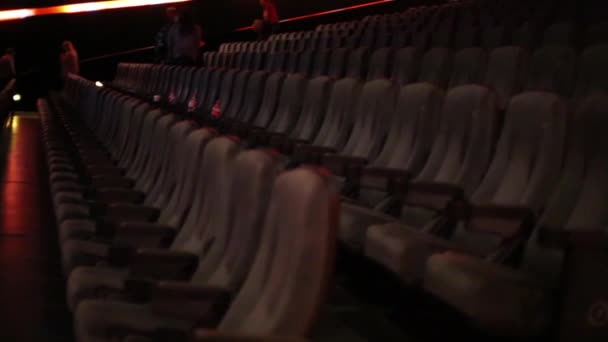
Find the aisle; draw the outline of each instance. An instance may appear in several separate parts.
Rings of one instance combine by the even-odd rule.
[[[42,341],[59,342],[70,341],[70,317],[65,306],[63,278],[60,271],[58,250],[47,182],[47,173],[42,153],[40,123],[39,117],[34,113],[18,113],[2,129],[6,132],[0,147],[0,288],[0,341]]]

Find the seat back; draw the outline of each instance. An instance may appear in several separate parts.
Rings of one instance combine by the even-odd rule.
[[[367,79],[369,81],[377,79],[384,79],[388,78],[389,71],[390,67],[390,63],[393,56],[394,51],[389,48],[382,48],[375,51],[372,55],[368,72]]]
[[[315,138],[324,119],[327,108],[329,97],[333,86],[333,82],[328,76],[321,76],[310,80],[306,88],[301,111],[294,128],[290,135],[290,138],[301,141],[306,141],[311,142]]]
[[[397,103],[385,144],[378,156],[370,163],[370,167],[380,167],[407,170],[416,174],[420,171],[430,152],[433,139],[436,135],[441,109],[443,105],[444,93],[441,89],[431,83],[414,83],[403,87],[399,91]]]
[[[457,185],[462,188],[467,195],[472,194],[481,181],[489,165],[495,143],[498,123],[496,100],[494,93],[486,87],[478,85],[465,85],[453,89],[448,92],[445,98],[438,131],[427,163],[415,180],[420,181]]]
[[[347,61],[350,54],[350,50],[345,48],[335,49],[331,50],[331,54],[329,55],[329,59],[327,65],[326,74],[331,77],[336,78],[340,78],[344,77],[346,70]]]
[[[540,92],[528,92],[515,97],[509,105],[504,125],[494,158],[484,179],[471,198],[473,204],[525,207],[539,213],[553,194],[561,172],[564,154],[564,146],[566,139],[565,130],[567,119],[565,105],[555,94]],[[505,224],[498,220],[492,224],[475,222],[467,224],[463,223],[459,224],[452,238],[458,244],[475,254],[486,257],[500,256],[500,251],[508,243],[524,237],[521,225]]]
[[[522,268],[548,287],[554,289],[559,286],[565,253],[564,249],[544,247],[540,229],[556,230],[570,232],[576,232],[584,229],[591,230],[605,230],[605,225],[608,219],[605,205],[608,201],[608,185],[605,175],[608,171],[608,137],[605,133],[604,127],[608,124],[608,93],[594,93],[581,102],[571,122],[571,133],[566,150],[567,155],[561,177],[541,219],[526,248]]]
[[[302,96],[305,92],[307,86],[308,80],[303,74],[290,74],[285,79],[281,92],[279,101],[276,112],[273,119],[268,126],[268,131],[272,132],[289,134],[294,127],[301,114],[304,97]]]
[[[246,96],[246,89],[249,79],[253,72],[247,71],[240,71],[236,76],[234,83],[234,87],[229,101],[221,100],[221,108],[222,116],[232,119],[236,118],[239,114],[243,105],[244,100]]]
[[[211,98],[207,105],[206,109],[208,113],[212,113],[214,107],[218,106],[223,114],[231,102],[231,98],[235,87],[235,81],[239,73],[239,70],[233,69],[225,73],[219,88],[214,98]]]
[[[203,153],[208,142],[216,136],[216,132],[213,129],[204,128],[193,130],[181,143],[178,150],[175,155],[176,171],[176,175],[177,183],[165,210],[164,207],[159,217],[158,222],[175,228],[179,228],[183,225],[186,214],[189,212],[197,182],[201,181],[199,175],[201,169],[203,164]]]
[[[152,152],[149,145],[152,140],[155,127],[157,120],[163,115],[161,110],[157,109],[149,112],[145,115],[137,145],[136,156],[130,168],[126,170],[126,176],[132,179],[139,179],[146,170],[146,163],[149,157]]]
[[[228,225],[224,227],[220,227],[214,232],[213,243],[208,253],[200,260],[198,268],[192,278],[193,282],[202,281],[208,286],[216,286],[236,291],[240,288],[250,268],[259,244],[264,217],[267,211],[273,185],[282,168],[282,158],[270,150],[251,150],[239,154],[233,164],[231,187],[224,190],[230,193],[227,212],[232,219],[227,221]]]
[[[159,177],[162,171],[163,163],[168,158],[168,143],[170,130],[173,125],[179,120],[177,116],[170,114],[162,116],[156,123],[152,136],[152,140],[146,141],[144,147],[150,151],[145,165],[145,169],[141,177],[135,180],[135,188],[147,194],[151,193],[155,185],[160,181]],[[153,205],[153,198],[147,197],[145,203],[148,205]]]
[[[359,48],[352,51],[348,57],[346,68],[346,73],[345,77],[348,77],[358,79],[365,79],[367,74],[370,58],[370,50],[367,48]]]
[[[603,92],[608,90],[608,66],[605,62],[608,55],[608,44],[604,44],[591,47],[586,49],[581,56],[575,93],[575,100],[579,101],[587,96],[596,92]]]
[[[448,88],[451,88],[463,85],[472,84],[483,84],[485,74],[487,69],[488,57],[485,51],[480,48],[467,48],[456,53]]]
[[[320,311],[328,293],[335,255],[337,220],[339,207],[337,195],[331,188],[328,178],[312,168],[301,168],[282,174],[275,183],[271,199],[262,232],[261,241],[252,266],[243,286],[219,326],[220,331],[297,336],[308,336],[319,317]],[[297,314],[293,314],[293,309],[297,307]]]
[[[283,84],[285,80],[286,74],[282,73],[271,73],[266,82],[262,102],[258,111],[252,123],[252,126],[266,128],[274,116],[278,105]]]
[[[354,108],[354,124],[352,132],[346,144],[340,153],[344,155],[356,157],[369,158],[377,154],[381,149],[389,129],[393,117],[395,104],[397,95],[397,87],[390,81],[385,79],[367,82],[364,86]]]
[[[428,82],[433,83],[440,87],[445,87],[451,72],[453,60],[452,52],[446,48],[433,48],[426,53],[423,57],[418,78],[418,82]]]
[[[576,41],[576,32],[575,25],[569,22],[562,22],[549,26],[545,31],[543,37],[543,45],[556,45],[573,46]]]
[[[251,122],[259,110],[263,98],[267,80],[270,74],[265,71],[258,71],[253,73],[252,73],[247,83],[242,105],[237,117],[238,121],[245,123]]]
[[[509,105],[505,118],[504,124],[493,161],[482,183],[472,197],[473,203],[524,206],[536,210],[541,209],[553,190],[561,169],[563,158],[563,152],[565,140],[566,114],[565,106],[558,96],[550,93],[540,92],[527,92],[513,98]]]
[[[225,204],[229,197],[231,174],[231,169],[234,159],[240,151],[239,140],[231,137],[219,137],[210,141],[205,148],[199,177],[196,183],[194,195],[191,203],[191,207],[182,227],[171,246],[172,250],[183,250],[200,255],[204,255],[210,245],[213,230],[217,227],[224,227],[228,218],[227,208]]]
[[[361,92],[362,84],[357,80],[350,78],[345,78],[335,82],[330,97],[327,109],[323,123],[313,143],[315,145],[341,149],[346,142],[352,129],[354,120],[353,110],[355,101],[351,101],[358,98]]]
[[[391,73],[391,78],[400,85],[411,83],[417,80],[421,63],[422,57],[420,50],[412,47],[406,47],[408,48],[403,48],[396,51],[394,60],[392,64],[393,66]]]
[[[178,181],[178,166],[180,162],[179,157],[183,149],[183,143],[186,138],[195,128],[195,124],[190,121],[181,121],[172,126],[168,134],[163,152],[160,156],[162,160],[161,168],[156,182],[146,197],[146,202],[154,207],[159,208],[163,211],[167,209],[167,204],[175,189]]]
[[[575,81],[575,74],[578,61],[577,53],[571,47],[559,46],[556,45],[552,46],[545,46],[536,50],[531,59],[527,78],[524,89],[528,91],[544,91],[553,92],[565,98],[569,98],[572,94]]]
[[[512,96],[518,93],[522,88],[528,65],[528,53],[521,47],[508,46],[495,49],[490,53],[487,72],[485,79],[485,84],[495,91],[498,98],[498,104],[500,109],[504,111]]]

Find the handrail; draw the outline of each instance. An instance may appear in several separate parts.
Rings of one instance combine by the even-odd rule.
[[[337,13],[379,5],[393,2],[396,0],[377,0],[371,2],[347,7],[330,10],[322,12],[299,16],[281,20],[280,23],[285,23],[304,20],[316,17],[324,16]],[[118,56],[151,50],[153,50],[155,46],[147,46],[149,47],[144,47],[120,52],[112,53],[100,56],[84,59],[80,61],[81,64]],[[252,26],[237,28],[234,32],[238,32],[245,31],[252,29]]]
[[[344,12],[352,10],[360,9],[378,5],[394,2],[396,0],[378,0],[367,3],[341,8],[326,11],[299,16],[286,19],[280,21],[279,23],[285,23],[304,20],[307,19],[324,16],[332,14]],[[235,32],[240,32],[249,30],[253,29],[253,25],[236,29]]]
[[[147,46],[149,47],[145,47],[128,50],[104,55],[95,57],[93,57],[81,60],[80,63],[85,63],[113,57],[130,54],[140,52],[146,51],[155,49],[154,48],[154,46]]]

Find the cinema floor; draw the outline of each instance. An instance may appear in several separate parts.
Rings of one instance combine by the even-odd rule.
[[[0,341],[41,341],[58,342],[71,341],[71,318],[65,305],[64,292],[64,285],[60,269],[60,263],[47,182],[47,173],[42,153],[40,120],[37,113],[15,113],[3,127],[0,169],[1,174],[0,197]]]

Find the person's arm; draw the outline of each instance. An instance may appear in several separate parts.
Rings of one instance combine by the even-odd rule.
[[[200,26],[199,25],[195,25],[195,30],[193,39],[192,44],[192,57],[196,63],[197,61],[198,63],[198,58],[200,54],[201,41],[202,35],[202,30]]]
[[[77,53],[73,53],[72,55],[74,66],[74,74],[79,75],[80,67],[79,62],[79,58]]]
[[[14,58],[9,58],[10,66],[11,70],[11,76],[14,77],[16,76],[16,70]]]

